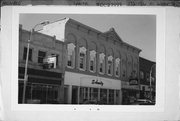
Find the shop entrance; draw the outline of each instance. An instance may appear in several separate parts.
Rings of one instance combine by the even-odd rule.
[[[72,104],[78,104],[78,87],[74,86],[72,86]]]
[[[96,88],[88,87],[84,87],[72,86],[71,104],[100,104],[105,105],[109,104],[111,105],[115,104],[119,104],[120,99],[119,94],[119,90],[109,89]]]

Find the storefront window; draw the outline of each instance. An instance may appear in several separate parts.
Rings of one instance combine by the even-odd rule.
[[[114,90],[109,90],[109,104],[114,104]]]
[[[107,104],[107,89],[101,89],[100,92],[100,104]]]
[[[92,99],[93,100],[97,102],[98,100],[98,88],[93,88]]]
[[[85,47],[81,47],[79,53],[79,66],[80,70],[85,70],[86,64],[86,48]]]
[[[75,59],[75,45],[72,43],[71,43],[67,45],[68,54],[67,57],[68,55],[67,60],[67,67],[69,67],[73,68],[74,67]]]
[[[26,88],[26,92],[25,103],[32,104],[32,103],[39,104],[37,103],[46,104],[56,104],[60,103],[58,101],[58,92],[59,86],[55,85],[42,84],[32,83],[28,83]],[[24,89],[21,87],[23,87],[23,83],[19,83],[19,103],[22,103],[22,91],[20,90]]]
[[[119,102],[119,90],[116,90],[116,104],[120,103]]]
[[[85,103],[88,99],[88,88],[86,87],[81,87],[80,90],[80,104],[81,104]]]

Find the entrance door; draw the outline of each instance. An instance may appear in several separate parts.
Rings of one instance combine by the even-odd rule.
[[[72,88],[72,104],[77,104],[78,102],[78,87],[74,86]]]
[[[64,86],[64,103],[67,104],[68,102],[68,87],[66,86]]]

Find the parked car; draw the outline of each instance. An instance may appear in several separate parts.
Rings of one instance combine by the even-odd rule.
[[[134,102],[130,104],[133,105],[155,105],[155,102],[152,101],[148,99],[138,99]]]

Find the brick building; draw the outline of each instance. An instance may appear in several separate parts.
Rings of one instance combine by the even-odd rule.
[[[34,31],[32,35],[32,38],[30,42],[29,56],[28,59],[28,68],[27,72],[28,76],[28,80],[26,90],[25,103],[41,103],[45,104],[58,103],[64,103],[64,82],[63,78],[64,74],[64,68],[63,63],[65,54],[64,51],[64,43],[58,40],[57,40],[55,36],[51,36],[40,33]],[[19,88],[18,103],[22,103],[23,88],[25,65],[27,50],[27,43],[30,37],[30,32],[22,29],[22,27],[20,24],[19,33],[19,84]],[[52,56],[56,58],[56,62],[55,65],[50,65],[56,67],[48,67],[44,64],[44,59],[49,56]]]
[[[123,98],[125,99],[127,95],[137,98],[139,97],[139,88],[138,84],[139,72],[139,54],[141,50],[125,42],[119,37],[114,28],[109,29],[109,31],[105,32],[101,32],[93,28],[83,24],[79,22],[69,18],[65,18],[46,25],[38,32],[51,36],[56,36],[57,39],[65,43],[66,47],[66,59],[65,63],[66,67],[65,69],[64,84],[64,97],[65,103],[72,104],[83,104],[89,101],[93,101],[100,104],[122,104]],[[133,78],[134,84],[131,86],[130,82]]]
[[[139,75],[140,79],[140,98],[149,98],[150,100],[151,96],[151,92],[152,93],[152,97],[153,101],[155,99],[156,85],[156,68],[155,64],[157,63],[154,62],[141,57],[140,58],[139,62],[140,66],[139,64],[140,71]],[[151,83],[150,80],[150,72],[151,74]],[[151,88],[150,90],[150,86],[151,84]]]

